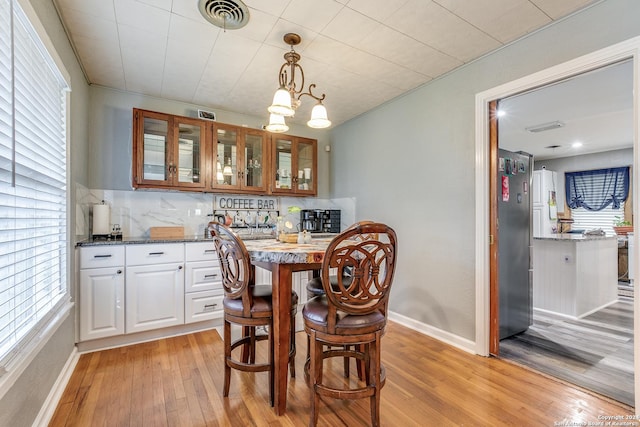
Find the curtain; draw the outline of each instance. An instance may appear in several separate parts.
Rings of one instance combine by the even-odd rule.
[[[627,199],[629,191],[629,182],[630,178],[629,167],[621,167],[617,168],[612,168],[565,173],[565,182],[566,198],[568,206],[572,209],[576,209],[581,207],[591,211],[599,211],[610,205],[615,209],[619,209],[622,202]]]

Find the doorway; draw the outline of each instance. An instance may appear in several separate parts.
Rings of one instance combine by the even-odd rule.
[[[477,259],[476,264],[477,278],[476,287],[477,293],[476,318],[477,322],[476,335],[476,350],[478,354],[488,355],[499,349],[498,340],[494,339],[497,327],[492,298],[492,278],[497,260],[492,230],[492,212],[489,194],[491,176],[489,172],[490,159],[494,156],[489,139],[490,115],[490,102],[494,101],[550,84],[629,58],[636,64],[640,47],[640,38],[636,38],[593,53],[481,93],[476,96],[476,150],[477,156],[476,183],[476,210],[478,221],[476,240]],[[639,163],[638,142],[639,102],[636,88],[633,100],[634,145],[633,150],[633,176],[637,177],[636,169]],[[634,212],[638,211],[637,191],[633,188],[633,202]],[[637,315],[634,319],[634,338],[638,342],[638,320]],[[638,372],[638,350],[634,347],[634,370]],[[636,381],[635,399],[637,408],[639,393]],[[638,298],[634,298],[634,311],[638,312]],[[636,231],[632,240],[636,248],[638,237]],[[637,258],[630,261],[637,265]],[[634,73],[639,73],[635,64]],[[637,178],[632,180],[637,183]]]
[[[530,205],[526,205],[527,211],[518,214],[516,224],[509,216],[519,204],[513,198],[505,203],[499,196],[499,308],[498,319],[502,330],[496,356],[564,380],[632,406],[634,402],[633,347],[633,302],[618,294],[618,247],[626,244],[626,236],[616,236],[612,227],[615,215],[625,216],[624,206],[632,202],[630,197],[617,211],[609,207],[597,212],[570,209],[565,201],[564,178],[568,172],[631,166],[633,160],[633,61],[626,60],[535,89],[498,100],[497,128],[500,165],[508,152],[511,160],[521,151],[532,154],[531,170],[507,174],[502,169],[501,176],[510,182],[513,194],[517,192],[517,182],[526,179],[531,182]],[[604,230],[608,235],[591,241],[580,230]],[[522,294],[531,302],[527,308],[513,297]],[[520,326],[509,316],[514,312],[526,321]],[[524,229],[526,238],[514,239],[520,228]],[[595,253],[591,262],[581,262],[588,256],[586,251]],[[518,273],[523,291],[518,293]],[[519,243],[528,240],[533,236],[528,247]],[[505,335],[505,327],[514,331]],[[564,217],[567,222],[557,222]]]

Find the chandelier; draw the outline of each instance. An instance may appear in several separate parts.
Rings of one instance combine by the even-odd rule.
[[[293,117],[297,108],[301,105],[300,98],[306,95],[316,100],[317,104],[313,107],[310,120],[306,124],[313,128],[324,128],[329,127],[332,123],[328,120],[326,109],[322,102],[325,98],[325,94],[318,96],[311,92],[317,86],[314,84],[310,84],[306,92],[304,92],[305,81],[303,68],[298,63],[301,57],[293,48],[301,42],[301,38],[298,34],[292,33],[286,33],[283,38],[284,42],[291,46],[291,50],[284,55],[285,62],[281,67],[279,73],[279,88],[274,95],[272,105],[267,108],[270,114],[269,124],[264,128],[271,132],[285,132],[289,129],[285,122],[285,117]]]

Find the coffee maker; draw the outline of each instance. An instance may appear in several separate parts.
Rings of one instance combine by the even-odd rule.
[[[302,230],[306,230],[312,233],[320,232],[322,228],[322,223],[321,216],[323,211],[319,210],[311,209],[301,210],[300,215],[300,222]]]
[[[300,215],[300,222],[302,230],[306,230],[312,233],[340,233],[340,210],[309,209],[307,210],[301,210]]]

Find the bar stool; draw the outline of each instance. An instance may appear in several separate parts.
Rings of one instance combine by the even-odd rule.
[[[273,316],[272,293],[272,285],[255,285],[255,268],[251,262],[249,254],[243,242],[230,229],[216,222],[210,222],[209,228],[221,267],[222,282],[225,295],[223,300],[224,318],[224,377],[223,396],[227,397],[229,393],[231,368],[248,372],[269,372],[269,394],[271,407],[274,403]],[[289,367],[291,376],[295,378],[295,318],[298,300],[297,294],[293,291],[291,314],[292,329],[291,334],[291,348],[289,354]],[[263,340],[268,340],[268,361],[264,363],[256,363],[256,343]],[[242,329],[241,337],[232,342],[231,335],[231,324],[241,325]],[[242,345],[241,358],[233,358],[232,351]],[[256,335],[256,327],[266,327],[267,335]]]
[[[321,277],[314,277],[308,281],[306,286],[307,294],[307,300],[313,299],[313,297],[326,295],[325,293]],[[342,273],[342,279],[345,284],[350,284],[351,277],[353,273],[351,267],[345,266]],[[356,235],[352,238],[362,241],[363,240],[376,239],[379,237],[374,233],[370,233],[368,234]],[[350,373],[349,357],[344,357],[344,378],[349,377]],[[336,275],[331,275],[329,279],[333,289],[338,286],[338,281]],[[360,225],[373,223],[373,221],[365,220],[353,224],[344,231]],[[358,373],[359,377],[364,378],[363,363],[358,363]],[[309,338],[307,341],[307,355],[306,364],[308,364],[310,359]],[[348,350],[349,346],[342,346]]]
[[[313,298],[306,303],[303,309],[305,329],[310,341],[310,363],[305,368],[305,376],[308,380],[311,393],[311,425],[317,425],[319,400],[320,396],[342,399],[357,399],[369,397],[372,425],[380,425],[380,392],[385,383],[385,372],[381,362],[381,340],[386,328],[388,300],[395,269],[397,255],[395,231],[385,224],[368,222],[364,224],[356,224],[333,239],[326,251],[321,270],[322,283],[325,294]],[[365,385],[352,388],[333,386],[323,383],[323,360],[333,357],[353,357],[365,364]],[[374,233],[375,239],[362,237]],[[345,275],[345,269],[351,269],[351,275]],[[347,349],[345,345],[356,346]],[[333,286],[331,276],[335,277]]]

